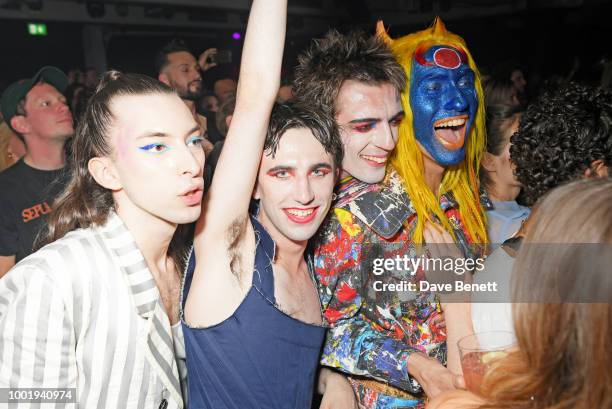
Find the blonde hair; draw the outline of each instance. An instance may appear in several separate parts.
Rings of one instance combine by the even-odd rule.
[[[14,154],[10,152],[10,144],[11,138],[15,135],[10,128],[6,122],[0,120],[0,172],[11,166],[15,161]]]
[[[446,30],[442,19],[436,18],[430,28],[396,39],[390,39],[381,21],[377,26],[377,33],[389,46],[404,69],[410,84],[413,56],[418,46],[446,45],[462,50],[467,56],[469,64],[475,75],[475,85],[479,106],[465,147],[466,157],[460,164],[448,167],[444,172],[439,193],[451,192],[459,206],[459,212],[464,226],[473,242],[483,244],[487,243],[485,219],[479,198],[478,174],[481,157],[485,150],[486,143],[484,95],[480,79],[480,74],[473,59],[462,38]],[[400,95],[406,118],[400,126],[398,144],[391,158],[391,163],[403,179],[407,191],[418,216],[413,239],[417,244],[422,243],[425,221],[432,221],[432,215],[436,216],[447,230],[452,233],[452,227],[444,212],[440,209],[439,198],[428,187],[425,181],[423,155],[418,146],[413,127],[413,115],[410,104],[410,86]]]

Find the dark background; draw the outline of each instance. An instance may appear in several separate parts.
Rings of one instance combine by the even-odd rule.
[[[446,22],[448,29],[464,37],[479,66],[486,71],[503,61],[514,60],[522,64],[531,84],[554,74],[566,75],[576,63],[578,68],[574,78],[588,82],[599,82],[602,58],[612,58],[612,23],[612,1],[590,0],[539,0],[535,1],[485,0],[460,1],[456,0],[418,1],[403,0],[372,2],[364,0],[349,1],[337,0],[314,0],[308,4],[321,5],[331,11],[317,20],[294,13],[290,15],[284,69],[289,74],[296,63],[296,56],[315,37],[322,36],[328,27],[337,27],[341,32],[357,27],[372,32],[376,19],[391,15],[391,24],[386,23],[393,38],[427,27],[435,15],[440,15]],[[0,90],[16,79],[32,75],[42,65],[55,65],[65,70],[86,67],[83,45],[83,28],[92,21],[73,22],[45,20],[45,11],[54,6],[53,0],[28,0],[41,2],[43,7],[36,18],[3,19],[3,10],[15,10],[14,0],[0,0]],[[157,49],[174,36],[184,38],[196,54],[209,47],[233,50],[234,64],[220,67],[206,74],[204,81],[208,83],[221,76],[236,75],[242,40],[232,40],[232,32],[244,33],[247,11],[237,11],[238,21],[220,28],[210,27],[213,23],[202,23],[203,28],[183,26],[178,20],[174,28],[172,15],[163,16],[164,25],[130,24],[118,24],[100,17],[92,22],[103,27],[108,68],[153,74],[153,58]],[[26,24],[31,21],[46,23],[48,32],[46,37],[29,36]],[[181,10],[189,15],[207,12],[194,7],[186,9]],[[208,19],[223,21],[224,11],[218,10]],[[170,1],[158,3],[167,3],[161,11],[171,14],[173,7]],[[398,13],[405,13],[407,22],[403,23],[401,15],[394,19],[394,6]],[[495,6],[508,5],[508,9],[496,12]],[[88,5],[86,0],[73,0],[77,3]],[[415,10],[414,15],[405,11],[407,7]],[[113,2],[104,2],[108,8]],[[200,0],[204,7],[206,0]]]

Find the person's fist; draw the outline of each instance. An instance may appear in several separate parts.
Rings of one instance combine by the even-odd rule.
[[[212,58],[217,54],[217,48],[210,48],[201,53],[198,59],[198,64],[203,72],[218,65]]]

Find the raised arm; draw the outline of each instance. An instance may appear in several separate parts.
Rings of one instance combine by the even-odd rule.
[[[214,180],[204,203],[204,207],[197,234],[219,240],[236,220],[246,217],[260,162],[269,119],[279,86],[286,25],[286,16],[287,0],[254,0],[252,6],[243,49],[236,105],[232,120],[216,170]]]
[[[280,73],[286,26],[287,0],[253,0],[242,56],[240,76],[238,84],[236,106],[222,153],[219,159],[212,184],[203,204],[202,215],[197,223],[194,244],[196,261],[193,279],[185,304],[185,322],[198,326],[206,326],[218,323],[230,316],[240,304],[246,292],[246,275],[240,274],[250,261],[241,259],[243,254],[253,254],[252,249],[245,249],[244,245],[254,244],[254,234],[251,224],[247,223],[249,204],[256,180],[269,120],[280,82]]]

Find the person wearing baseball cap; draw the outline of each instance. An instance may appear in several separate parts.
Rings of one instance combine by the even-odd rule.
[[[63,94],[68,84],[67,76],[58,68],[48,66],[41,68],[32,78],[20,80],[8,86],[2,95],[0,104],[3,117],[7,124],[26,145],[26,155],[12,166],[0,173],[0,190],[2,194],[0,201],[0,277],[6,273],[14,264],[32,252],[36,236],[44,224],[46,215],[50,212],[53,200],[63,188],[67,180],[64,170],[66,155],[64,147],[67,140],[74,134],[73,119]]]

